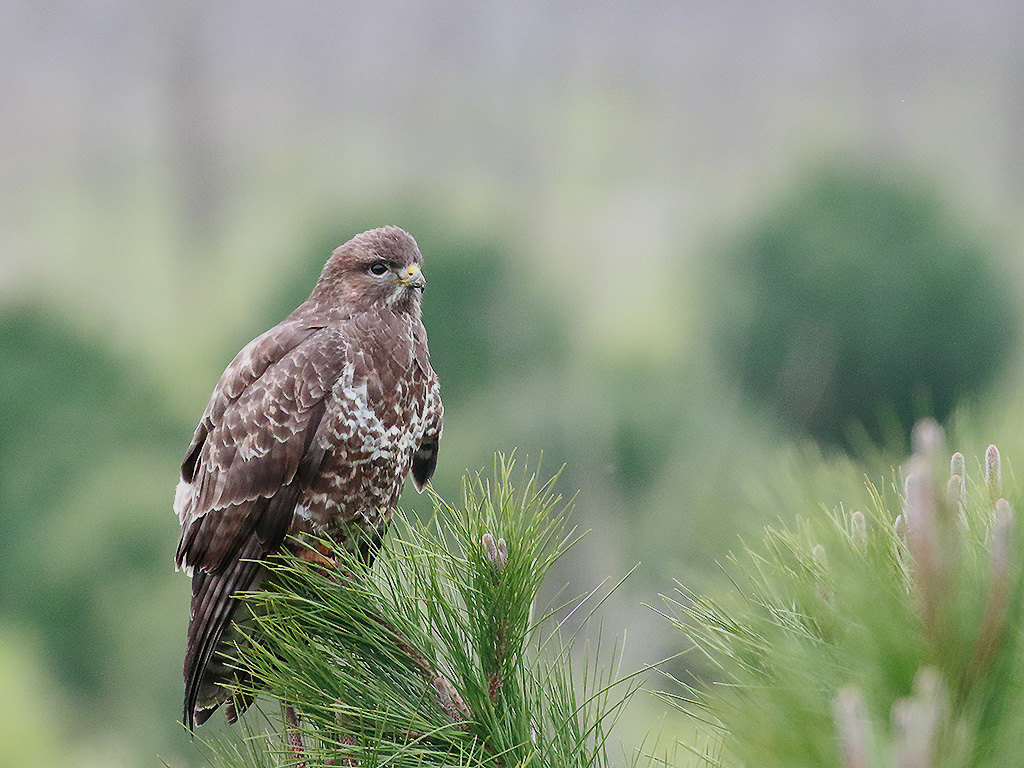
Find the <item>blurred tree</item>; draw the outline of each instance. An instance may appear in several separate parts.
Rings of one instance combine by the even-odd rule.
[[[0,695],[0,751],[5,765],[16,765],[22,768],[50,768],[64,763],[62,753],[65,746],[60,738],[58,725],[63,714],[60,700],[44,670],[40,669],[35,651],[22,637],[14,636],[0,627]]]
[[[712,302],[718,343],[728,365],[748,393],[776,408],[789,423],[820,441],[850,447],[854,430],[862,427],[874,441],[891,441],[897,431],[903,443],[915,416],[947,417],[958,399],[976,392],[990,381],[1013,340],[1018,320],[1005,284],[996,274],[990,255],[928,187],[867,167],[832,167],[807,177],[792,195],[744,236],[728,258],[722,301]]]
[[[24,636],[38,638],[40,659],[80,706],[76,711],[97,713],[96,720],[83,713],[81,721],[65,725],[93,734],[106,723],[116,722],[119,734],[148,728],[150,749],[174,735],[174,709],[160,709],[175,700],[188,587],[173,590],[172,555],[177,530],[170,504],[176,467],[188,428],[168,415],[154,386],[129,360],[40,307],[26,306],[8,309],[0,318],[0,502],[3,534],[0,538],[0,623],[24,628]],[[159,738],[150,725],[167,719]],[[176,624],[182,633],[171,646],[170,633]],[[167,696],[153,695],[158,686]]]

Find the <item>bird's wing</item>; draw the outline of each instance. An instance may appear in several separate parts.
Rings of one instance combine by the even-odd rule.
[[[278,545],[289,525],[295,502],[284,504],[276,496],[293,482],[301,466],[314,458],[308,449],[325,408],[325,402],[344,362],[344,343],[337,331],[327,328],[308,328],[296,323],[277,326],[250,343],[227,368],[213,394],[186,455],[174,504],[183,530],[176,558],[178,566],[190,571],[197,568],[214,574],[223,568],[255,532],[267,552]],[[312,468],[303,466],[304,475]]]
[[[284,324],[262,335],[238,354],[217,385],[185,459],[174,505],[183,527],[176,563],[193,574],[192,598],[185,663],[185,720],[190,726],[205,719],[220,702],[215,698],[220,672],[210,665],[239,602],[232,595],[252,587],[260,568],[258,561],[281,544],[290,526],[304,479],[315,473],[323,452],[310,447],[334,383],[345,361],[345,344],[337,330],[294,327]]]
[[[426,424],[422,439],[413,455],[411,472],[415,488],[421,493],[432,476],[436,467],[439,445],[442,433],[443,411],[438,378],[430,364],[425,331],[421,325],[414,331],[416,363],[420,375],[424,377],[428,383],[428,391],[425,404]]]

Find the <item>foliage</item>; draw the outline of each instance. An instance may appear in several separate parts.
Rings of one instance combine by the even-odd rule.
[[[724,749],[716,756],[701,759],[704,765],[872,768],[884,766],[1018,766],[1024,759],[1024,746],[1018,738],[1024,710],[1024,648],[1020,621],[1024,607],[1020,535],[1009,503],[1003,497],[1000,457],[993,445],[986,453],[983,481],[966,477],[964,456],[954,453],[951,470],[942,470],[941,430],[932,422],[916,430],[916,452],[904,467],[905,484],[880,491],[872,487],[873,505],[863,510],[811,511],[792,528],[769,529],[760,547],[748,548],[730,560],[737,584],[731,600],[714,600],[681,590],[670,602],[674,621],[718,670],[722,683],[705,692],[693,690],[675,703],[707,723]]]
[[[56,718],[66,735],[95,734],[130,711],[129,724],[116,725],[120,734],[144,729],[152,751],[176,737],[172,705],[163,709],[151,690],[170,690],[177,676],[173,667],[153,665],[152,654],[164,652],[174,612],[182,605],[162,586],[169,581],[170,562],[166,546],[177,528],[168,507],[168,485],[179,456],[182,425],[171,417],[156,386],[133,360],[64,319],[54,309],[27,305],[8,307],[0,318],[0,405],[0,586],[0,631],[39,643],[23,652],[39,662],[32,668],[52,677],[75,708],[76,718]],[[0,735],[0,752],[16,748]],[[34,685],[46,691],[47,677]]]
[[[864,429],[876,442],[897,437],[902,446],[915,418],[931,415],[943,421],[960,398],[975,394],[989,382],[1013,341],[1019,318],[988,251],[929,189],[911,180],[868,168],[831,167],[807,177],[792,195],[740,240],[731,256],[723,299],[712,305],[723,357],[751,396],[774,407],[787,422],[822,442],[850,446],[851,430]]]
[[[0,681],[1,697],[10,704],[0,729],[0,753],[21,765],[69,763],[74,751],[91,753],[102,763],[115,751],[121,762],[172,750],[182,737],[176,724],[178,665],[183,639],[180,621],[187,607],[184,585],[173,577],[168,547],[178,527],[167,503],[187,424],[176,420],[142,365],[49,306],[9,305],[0,317],[0,529],[0,665],[20,671]]]
[[[245,597],[256,618],[248,639],[237,647],[238,663],[255,681],[239,688],[242,694],[257,695],[264,690],[299,713],[294,720],[288,708],[274,729],[254,730],[261,714],[246,715],[249,732],[246,750],[234,743],[213,744],[213,759],[228,765],[260,765],[290,757],[306,765],[580,766],[605,766],[607,734],[631,690],[627,683],[620,697],[609,674],[586,662],[581,681],[574,678],[569,646],[561,642],[557,630],[544,629],[552,614],[534,616],[534,599],[546,571],[573,541],[565,530],[551,482],[540,484],[530,475],[513,484],[512,461],[497,460],[493,479],[465,481],[463,507],[457,510],[435,495],[435,518],[425,523],[398,516],[394,533],[371,569],[331,544],[329,552],[339,569],[283,554],[272,564],[271,587]],[[582,699],[574,685],[583,684]]]

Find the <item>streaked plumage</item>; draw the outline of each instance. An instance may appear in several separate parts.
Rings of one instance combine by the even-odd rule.
[[[319,531],[357,547],[363,556],[371,559],[410,472],[419,491],[434,473],[443,412],[437,378],[429,363],[426,334],[419,316],[422,290],[421,257],[413,238],[394,226],[361,233],[332,253],[310,297],[282,322],[247,345],[228,366],[214,390],[186,454],[173,505],[183,528],[175,562],[192,576],[192,598],[185,663],[185,720],[190,728],[205,721],[222,702],[231,722],[250,702],[230,700],[222,684],[233,676],[220,655],[231,635],[238,603],[233,593],[259,587],[264,570],[258,561],[281,547],[287,536]]]

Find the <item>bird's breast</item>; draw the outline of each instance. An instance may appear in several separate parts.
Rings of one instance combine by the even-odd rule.
[[[296,525],[327,532],[335,537],[349,525],[368,525],[377,528],[388,519],[401,494],[405,479],[411,468],[413,455],[422,440],[428,424],[428,383],[412,368],[393,376],[378,371],[376,376],[359,377],[357,368],[346,367],[332,392],[317,439],[324,450],[324,457],[319,470],[305,489],[296,510]]]

